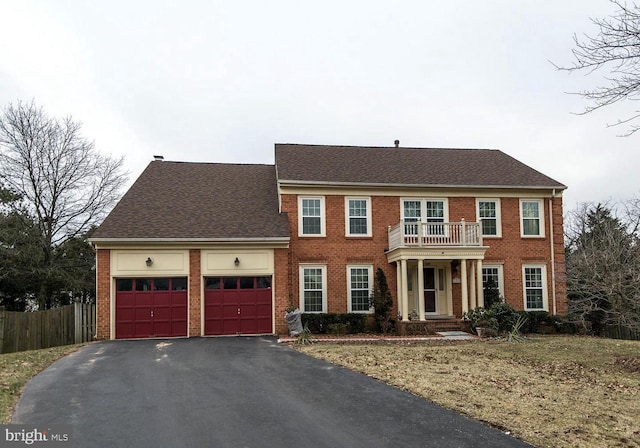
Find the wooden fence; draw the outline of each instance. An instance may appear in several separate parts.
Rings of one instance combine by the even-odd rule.
[[[635,332],[628,329],[629,328],[614,326],[608,326],[602,331],[603,336],[615,339],[634,340],[640,340],[640,332]]]
[[[0,311],[0,353],[9,353],[91,341],[94,337],[96,324],[96,312],[94,304],[83,304],[77,303],[75,304],[49,310],[33,312],[18,312]]]

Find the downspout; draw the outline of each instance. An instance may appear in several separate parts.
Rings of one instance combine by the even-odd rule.
[[[95,286],[96,284],[95,291],[95,302],[96,306],[95,309],[96,313],[96,317],[95,321],[96,323],[93,336],[93,340],[97,340],[98,324],[97,313],[98,315],[98,302],[99,290],[98,292],[99,284],[99,279],[98,272],[99,274],[98,259],[98,250],[96,244],[92,244],[95,254]]]
[[[551,196],[549,199],[549,209],[550,231],[550,238],[551,260],[551,266],[552,288],[552,293],[553,315],[556,315],[557,311],[556,292],[556,280],[555,259],[554,242],[553,203],[553,199],[557,191],[553,188]]]

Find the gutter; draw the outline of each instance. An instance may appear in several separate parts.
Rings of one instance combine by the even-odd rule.
[[[177,243],[226,243],[240,243],[245,242],[250,243],[263,242],[267,243],[280,242],[290,242],[290,237],[271,237],[269,238],[90,238],[87,240],[91,243],[156,243],[160,242]]]
[[[397,183],[380,183],[358,182],[322,181],[291,180],[287,179],[278,179],[279,186],[311,186],[324,187],[328,186],[337,187],[352,187],[356,186],[363,187],[386,188],[436,188],[459,189],[494,189],[517,190],[525,189],[526,190],[547,190],[552,189],[555,196],[555,189],[565,190],[567,187],[561,184],[544,186],[542,185],[475,185],[453,184],[419,184]]]
[[[178,246],[196,248],[210,245],[234,247],[243,246],[274,248],[288,248],[290,240],[290,237],[275,237],[271,238],[222,238],[218,239],[204,238],[193,238],[189,239],[181,238],[91,238],[87,240],[96,248],[106,248],[140,246]]]

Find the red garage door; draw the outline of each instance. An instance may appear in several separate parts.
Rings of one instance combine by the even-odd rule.
[[[116,279],[116,339],[126,338],[170,337],[187,336],[187,277],[177,278],[150,278]]]
[[[272,302],[271,277],[206,277],[205,282],[205,335],[272,334]]]

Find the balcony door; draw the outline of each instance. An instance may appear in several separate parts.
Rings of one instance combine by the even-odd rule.
[[[424,296],[424,309],[426,314],[437,314],[437,296],[436,273],[436,269],[433,267],[425,267],[423,270]]]
[[[404,230],[405,235],[418,235],[423,234],[420,236],[445,235],[445,230],[444,224],[448,219],[448,203],[446,199],[402,199],[402,218],[405,227]],[[423,227],[423,232],[419,231],[420,227]]]

